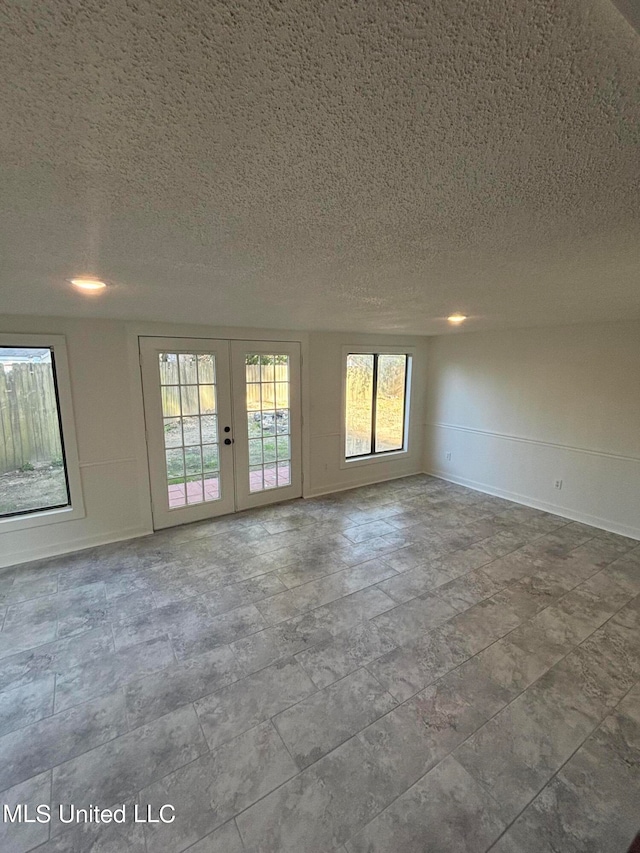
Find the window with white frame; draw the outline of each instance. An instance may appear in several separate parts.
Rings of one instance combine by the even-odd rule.
[[[373,457],[407,450],[407,436],[411,365],[411,354],[395,352],[359,352],[347,352],[344,391],[345,441],[344,448],[346,461]]]
[[[74,518],[83,513],[64,338],[57,336],[2,335],[0,339],[0,525],[23,527],[43,521]]]

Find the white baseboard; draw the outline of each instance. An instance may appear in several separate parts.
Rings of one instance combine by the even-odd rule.
[[[387,482],[424,473],[422,470],[417,469],[415,470],[392,475],[365,482],[350,484],[341,483],[319,489],[312,489],[302,495],[304,499],[319,497],[340,492],[363,488],[383,482]]]
[[[0,558],[0,570],[16,565],[37,560],[69,554],[89,548],[137,538],[151,534],[153,529],[137,528],[128,528],[99,536],[93,537],[87,537],[70,542],[61,543],[50,547],[45,546],[25,551],[3,554]]]
[[[507,499],[519,504],[555,514],[573,521],[584,523],[617,534],[640,540],[640,527],[621,525],[611,520],[576,511],[567,507],[536,499],[513,491],[500,489],[486,484],[464,478],[456,477],[438,470],[401,473],[364,484],[339,484],[311,491],[303,495],[305,499],[351,490],[380,482],[387,482],[422,473],[450,482],[458,484],[479,492]],[[137,538],[153,534],[153,529],[135,527],[121,530],[95,537],[88,537],[50,547],[41,547],[25,551],[3,554],[0,558],[0,571],[12,566],[36,560],[69,554],[89,548]]]
[[[576,511],[571,508],[536,499],[516,492],[501,489],[471,480],[450,475],[442,471],[434,470],[423,472],[429,475],[490,495],[504,498],[523,505],[551,513],[581,523],[624,536],[640,540],[640,527],[634,527],[620,524],[611,520]]]

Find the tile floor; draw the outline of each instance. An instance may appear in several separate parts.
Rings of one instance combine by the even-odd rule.
[[[314,500],[290,503],[160,533],[143,539],[6,570],[0,577],[0,799],[3,803],[50,804],[55,815],[50,824],[0,824],[1,852],[112,853],[259,853],[482,853],[623,853],[640,827],[640,543],[421,475]],[[102,807],[173,804],[177,817],[173,824],[70,825],[55,814],[59,803]]]

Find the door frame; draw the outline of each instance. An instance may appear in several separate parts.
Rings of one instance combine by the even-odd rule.
[[[167,527],[240,511],[245,508],[278,503],[297,497],[304,497],[304,467],[309,465],[308,398],[304,390],[308,383],[308,360],[306,354],[309,346],[308,335],[291,333],[290,337],[279,332],[267,332],[257,329],[246,330],[247,334],[240,338],[237,329],[179,326],[178,330],[167,324],[149,324],[127,323],[127,333],[131,370],[138,391],[134,406],[140,428],[137,441],[139,449],[138,464],[140,474],[148,483],[148,499],[141,504],[146,510],[150,530],[158,530]],[[175,522],[175,510],[171,510],[171,522],[165,523],[159,522],[151,475],[150,448],[147,425],[149,417],[144,399],[142,339],[162,339],[183,344],[182,349],[189,351],[200,343],[209,344],[209,352],[211,343],[226,344],[230,356],[234,344],[241,342],[252,344],[251,352],[274,352],[274,346],[295,348],[298,379],[292,392],[297,398],[297,408],[299,415],[295,428],[296,438],[292,440],[292,459],[294,444],[299,458],[299,481],[289,489],[270,489],[252,495],[246,506],[239,507],[236,501],[231,508],[214,514],[210,512],[211,502],[190,506],[202,508],[202,516],[186,518]],[[156,393],[160,398],[159,367],[157,371]],[[231,410],[232,424],[234,415],[230,381]],[[156,410],[160,412],[158,424],[162,422],[161,403]],[[232,369],[229,363],[228,376],[232,382]],[[161,501],[169,502],[164,495]],[[168,350],[163,347],[157,351]],[[235,490],[235,472],[233,481]]]

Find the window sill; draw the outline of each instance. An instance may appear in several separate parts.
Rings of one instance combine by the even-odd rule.
[[[69,506],[48,510],[43,510],[23,515],[0,518],[0,534],[29,529],[36,527],[79,519],[85,517],[84,506],[76,507]]]
[[[373,454],[368,456],[356,457],[351,459],[343,458],[340,464],[340,469],[345,469],[353,467],[364,466],[395,460],[399,458],[407,457],[410,452],[406,449],[387,452],[383,454]]]

